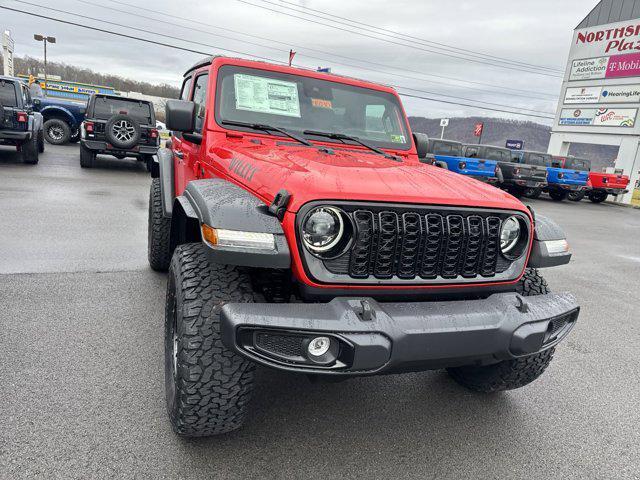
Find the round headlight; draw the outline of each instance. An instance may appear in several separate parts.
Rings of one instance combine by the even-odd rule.
[[[309,212],[305,219],[302,226],[302,235],[305,245],[314,252],[325,252],[331,249],[339,243],[344,231],[344,224],[341,213],[336,208],[330,207],[318,207]]]
[[[505,254],[511,251],[516,245],[520,238],[521,230],[520,223],[516,217],[511,216],[502,225],[500,236],[500,245],[502,253]]]

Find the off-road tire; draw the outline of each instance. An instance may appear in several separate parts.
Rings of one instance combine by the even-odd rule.
[[[152,269],[158,271],[167,271],[171,262],[172,252],[170,248],[170,241],[171,219],[163,215],[160,178],[153,178],[151,183],[149,201],[148,226],[148,260]]]
[[[51,144],[56,145],[62,145],[68,143],[71,135],[71,130],[68,124],[64,121],[55,117],[44,122],[44,133],[46,141]],[[52,136],[50,130],[51,129],[56,129],[61,132],[61,136]]]
[[[253,302],[250,278],[237,267],[210,263],[204,245],[200,243],[178,245],[173,255],[168,277],[165,316],[165,388],[168,413],[173,430],[180,436],[212,436],[232,431],[241,427],[253,388],[255,364],[225,348],[220,335],[220,310],[225,303]]]
[[[20,146],[20,153],[23,163],[28,164],[34,165],[38,163],[39,159],[38,143],[37,134],[36,135],[32,135],[31,139]]]
[[[44,130],[40,130],[37,135],[38,148],[38,152],[40,153],[44,153],[45,149],[45,147]]]
[[[594,191],[589,193],[589,200],[594,203],[601,203],[607,199],[608,195],[606,192],[600,191]]]
[[[96,154],[91,150],[85,146],[81,144],[80,147],[80,166],[83,168],[93,168],[95,163]]]
[[[550,190],[549,193],[550,198],[555,201],[563,201],[567,196],[567,192],[559,190]]]
[[[484,393],[489,393],[514,389],[525,386],[540,377],[552,360],[555,348],[550,348],[536,354],[511,360],[502,361],[496,364],[485,366],[465,366],[446,369],[451,377],[459,384],[471,390]],[[517,286],[516,291],[523,296],[533,296],[549,293],[549,289],[547,283],[537,270],[528,268]]]
[[[105,136],[108,142],[112,144],[116,148],[128,150],[134,147],[140,141],[141,135],[141,128],[139,122],[131,116],[123,114],[116,114],[108,119],[105,126]],[[114,124],[125,121],[134,129],[131,137],[129,140],[121,140],[115,136],[113,130]]]
[[[570,192],[567,196],[567,199],[574,202],[578,202],[582,200],[585,196],[586,192],[582,191],[578,191],[574,192]]]
[[[513,196],[516,198],[520,198],[522,197],[524,193],[524,189],[522,187],[512,186],[508,188],[508,192]]]
[[[542,188],[536,188],[528,187],[523,190],[523,196],[527,198],[534,199],[535,199],[539,198],[542,192]]]

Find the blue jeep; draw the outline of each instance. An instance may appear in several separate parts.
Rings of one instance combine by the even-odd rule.
[[[538,159],[542,158],[541,163],[547,166],[547,185],[543,190],[542,188],[534,189],[525,192],[525,196],[531,198],[535,198],[539,197],[542,191],[546,191],[553,200],[558,201],[562,201],[570,195],[576,195],[588,191],[589,172],[580,170],[563,168],[565,157],[555,157],[549,154],[535,151],[536,155],[526,156],[523,157],[523,163],[538,164],[533,162],[534,158]]]
[[[85,117],[86,105],[81,103],[48,97],[45,96],[40,85],[34,83],[29,87],[33,101],[33,105],[35,110],[41,113],[44,119],[44,133],[46,141],[51,144],[58,145],[66,144],[67,142],[76,143],[80,140],[80,126]]]
[[[501,171],[496,161],[492,160],[473,158],[467,158],[462,155],[463,147],[462,143],[448,140],[438,139],[429,139],[428,144],[428,151],[425,162],[471,177],[486,183],[497,184],[502,181]]]

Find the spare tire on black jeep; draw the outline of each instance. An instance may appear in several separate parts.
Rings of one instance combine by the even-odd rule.
[[[128,115],[122,114],[118,114],[111,117],[107,122],[105,128],[105,134],[107,141],[116,148],[125,149],[131,148],[137,144],[140,139],[141,133],[141,129],[140,125],[135,119]]]

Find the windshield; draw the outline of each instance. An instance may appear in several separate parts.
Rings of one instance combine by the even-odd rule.
[[[398,99],[390,93],[305,77],[236,66],[223,66],[219,71],[216,100],[216,122],[221,125],[223,121],[232,122],[258,123],[286,129],[301,136],[304,131],[313,131],[344,134],[355,137],[377,147],[405,150],[411,149],[411,140]],[[325,141],[341,141],[307,134],[306,138]],[[244,129],[233,125],[232,129]],[[271,132],[277,136],[281,133]]]
[[[565,164],[565,168],[570,169],[585,171],[590,171],[590,161],[576,158],[567,158]]]
[[[527,163],[533,165],[542,166],[546,166],[549,162],[550,156],[548,155],[543,154],[539,153],[529,153],[529,155]]]
[[[15,87],[13,82],[6,82],[0,80],[0,104],[9,107],[17,107],[17,100],[15,91]]]
[[[429,153],[436,155],[453,156],[458,156],[458,157],[462,155],[462,144],[442,141],[433,140]]]
[[[122,114],[129,115],[142,124],[152,124],[150,104],[131,99],[118,99],[103,97],[97,97],[95,101],[93,116],[98,119],[106,120],[117,114]]]
[[[36,83],[34,83],[29,86],[29,88],[32,98],[44,98],[42,87]]]

